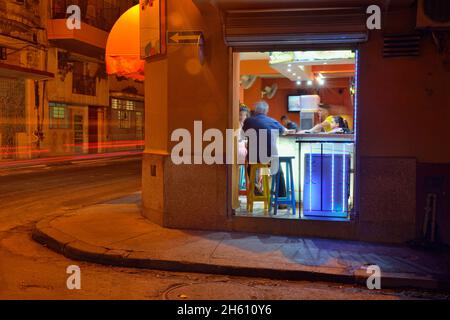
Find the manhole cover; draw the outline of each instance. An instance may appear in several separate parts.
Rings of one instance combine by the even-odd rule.
[[[218,300],[247,299],[245,300],[254,299],[262,299],[263,293],[260,289],[241,284],[224,282],[204,282],[206,283],[190,284],[185,284],[176,286],[169,289],[163,294],[164,299],[173,300],[199,300],[203,299],[214,300]]]

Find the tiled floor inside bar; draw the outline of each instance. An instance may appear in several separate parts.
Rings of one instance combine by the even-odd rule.
[[[239,198],[240,204],[240,208],[236,210],[236,216],[257,217],[279,218],[282,219],[299,219],[299,208],[297,207],[295,216],[290,209],[278,209],[276,215],[274,215],[273,210],[269,213],[268,210],[264,210],[264,206],[263,202],[254,202],[253,212],[247,212],[246,207],[247,201],[246,196],[240,196]]]

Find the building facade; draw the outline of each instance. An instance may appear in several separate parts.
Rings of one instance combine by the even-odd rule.
[[[116,144],[123,145],[130,149],[140,148],[143,125],[135,118],[128,129],[116,128],[119,123],[113,117],[110,91],[116,94],[125,90],[122,99],[129,100],[128,91],[132,92],[132,101],[143,101],[143,84],[135,81],[117,80],[115,76],[107,76],[105,64],[105,48],[109,32],[120,15],[133,5],[133,1],[104,0],[100,1],[30,0],[21,1],[9,0],[2,0],[1,23],[3,27],[0,42],[6,60],[1,62],[8,78],[2,78],[2,98],[6,107],[0,118],[6,124],[2,124],[2,157],[11,160],[41,157],[117,151]],[[65,23],[70,15],[66,12],[69,5],[78,5],[81,11],[81,28],[70,30]],[[119,141],[121,136],[109,132],[122,130],[126,138],[134,143],[125,144]],[[22,72],[17,71],[11,75],[7,70],[15,67],[27,69]]]
[[[145,93],[152,100],[146,102],[146,133],[143,169],[143,215],[162,226],[173,228],[238,231],[403,243],[421,237],[424,227],[428,194],[436,194],[438,199],[435,218],[440,241],[449,243],[449,182],[450,150],[442,145],[450,109],[450,94],[446,87],[450,79],[448,31],[433,32],[417,29],[416,18],[418,9],[414,1],[393,1],[388,8],[383,1],[348,1],[340,12],[325,12],[326,24],[321,16],[295,16],[310,9],[321,9],[344,6],[339,1],[291,1],[287,2],[247,1],[211,1],[167,0],[167,32],[172,33],[195,30],[203,33],[205,41],[204,46],[169,43],[167,54],[147,61],[145,85]],[[175,165],[171,158],[171,151],[176,142],[170,138],[175,129],[184,128],[194,134],[194,121],[202,121],[203,130],[215,128],[224,132],[228,128],[238,128],[239,98],[239,75],[237,53],[248,52],[339,49],[349,48],[357,52],[357,109],[353,125],[358,127],[356,134],[355,205],[354,215],[346,221],[326,221],[318,219],[272,219],[265,217],[237,216],[235,202],[237,165],[213,164],[189,164]],[[415,54],[390,57],[382,53],[389,50],[389,36],[420,35]],[[382,9],[382,30],[366,30],[366,7],[377,3]],[[360,10],[350,17],[340,15],[350,7]],[[300,25],[300,21],[310,21],[305,25]]]
[[[11,1],[1,0],[0,5],[0,47],[1,51],[0,70],[0,123],[1,159],[27,158],[40,155],[40,151],[38,147],[40,134],[41,115],[43,108],[43,82],[55,76],[46,69],[46,52],[47,48],[46,33],[44,27],[46,20],[46,12],[45,7],[42,3],[34,1]]]

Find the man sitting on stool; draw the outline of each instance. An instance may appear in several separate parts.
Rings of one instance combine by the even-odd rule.
[[[260,139],[267,139],[266,147],[267,153],[267,158],[270,158],[278,156],[277,147],[277,140],[276,142],[277,135],[272,135],[272,129],[283,135],[290,131],[287,129],[274,119],[268,116],[269,106],[267,102],[263,101],[260,101],[255,104],[255,109],[254,116],[248,118],[244,121],[243,130],[245,132],[252,129],[256,131],[256,147],[249,142],[248,146],[249,150],[248,149],[247,158],[252,152],[257,151],[257,163],[261,163],[260,154]],[[281,182],[279,190],[279,197],[286,197],[286,189],[283,170],[282,171],[281,167],[277,169],[280,171]],[[280,205],[278,209],[285,209],[287,205]],[[265,138],[260,130],[266,130],[266,135]],[[248,174],[250,171],[251,164],[249,161]],[[259,193],[261,190],[254,190]],[[257,147],[254,150],[250,149]]]

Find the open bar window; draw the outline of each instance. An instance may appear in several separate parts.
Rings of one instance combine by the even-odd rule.
[[[240,82],[234,88],[239,91],[240,106],[245,105],[251,111],[246,117],[255,116],[254,103],[260,100],[266,101],[269,106],[268,116],[278,121],[285,127],[290,130],[288,134],[279,137],[277,143],[280,168],[278,175],[267,176],[270,183],[266,183],[263,171],[258,169],[253,173],[247,159],[246,164],[239,167],[238,181],[232,181],[239,186],[238,199],[239,206],[234,212],[239,216],[266,217],[294,219],[349,220],[354,212],[355,166],[357,52],[353,50],[341,50],[261,52],[246,52],[236,53],[239,57]]]

